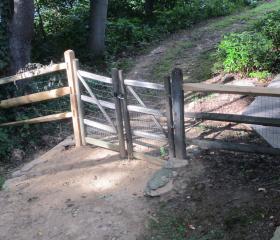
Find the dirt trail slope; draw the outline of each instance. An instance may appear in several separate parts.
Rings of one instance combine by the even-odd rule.
[[[135,65],[128,74],[130,78],[147,80],[157,82],[163,82],[163,77],[169,74],[174,67],[182,68],[184,72],[184,81],[197,82],[210,78],[213,65],[213,58],[211,55],[224,35],[234,32],[242,31],[248,29],[255,21],[266,13],[272,10],[280,9],[280,5],[278,1],[274,1],[260,5],[256,8],[245,10],[237,14],[212,20],[196,25],[192,29],[182,31],[171,36],[167,39],[162,41],[160,45],[151,50],[150,53],[139,57],[136,61]]]

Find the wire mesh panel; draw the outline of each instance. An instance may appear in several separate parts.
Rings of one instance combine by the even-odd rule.
[[[72,135],[73,131],[71,119],[66,119],[62,121],[55,121],[42,124],[38,124],[30,125],[26,124],[12,127],[2,127],[1,130],[9,138],[5,142],[7,149],[16,149],[22,149],[25,153],[26,156],[31,154],[41,149],[47,150],[62,141],[67,137]],[[60,71],[38,76],[35,76],[31,78],[8,83],[0,86],[0,101],[5,100],[9,101],[10,99],[43,92],[61,88],[68,86],[68,83],[65,71]],[[0,108],[0,124],[4,124],[23,121],[61,113],[70,112],[70,103],[69,96],[63,96],[65,97],[56,98],[49,101],[45,101],[6,109]]]
[[[111,83],[102,82],[89,78],[83,77],[83,79],[86,83],[86,84],[90,89],[90,93],[83,85],[81,91],[84,107],[84,114],[85,130],[86,136],[91,138],[109,142],[114,144],[118,144],[118,138],[116,128],[117,123],[116,118],[114,99],[113,92],[113,88]],[[105,103],[109,104],[109,107],[105,105],[103,104]],[[93,95],[97,99],[95,100],[93,99]],[[101,108],[97,105],[100,104]],[[86,96],[87,98],[83,97]]]
[[[189,139],[195,139],[222,140],[231,143],[252,144],[267,147],[271,146],[269,141],[262,136],[269,135],[274,143],[280,142],[279,131],[275,131],[279,129],[279,127],[269,127],[259,126],[256,128],[261,131],[255,131],[256,125],[252,125],[243,123],[236,123],[231,117],[235,115],[242,117],[260,117],[268,119],[279,119],[280,117],[279,107],[277,107],[277,98],[273,97],[257,97],[234,94],[201,93],[200,93],[189,93],[185,95],[186,137]],[[197,119],[193,116],[199,116],[200,113],[203,113],[204,119],[209,119],[208,113],[217,113],[216,117],[225,116],[228,118],[223,121],[205,120],[199,117]],[[275,143],[273,147],[277,147]]]
[[[144,152],[149,154],[153,156],[166,155],[168,150],[166,147],[167,145],[167,136],[166,138],[167,130],[165,114],[165,94],[163,90],[150,89],[141,87],[137,87],[127,86],[127,94],[130,118],[130,122],[132,130],[134,147],[134,151],[139,152]],[[137,106],[158,111],[158,114],[150,114],[142,112],[133,111],[132,107],[129,106]]]

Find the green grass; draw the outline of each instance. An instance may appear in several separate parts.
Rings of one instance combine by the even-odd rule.
[[[192,70],[187,76],[185,73],[185,76],[184,81],[193,82],[201,82],[211,78],[212,77],[214,72],[216,72],[215,67],[216,58],[215,55],[215,49],[210,49],[212,50],[206,51],[204,52],[199,55],[197,59],[193,64]]]
[[[190,229],[189,224],[191,221],[191,217],[186,213],[176,217],[167,210],[163,210],[156,219],[151,219],[149,225],[152,230],[151,234],[143,239],[148,240],[187,240],[185,239],[192,240],[219,240],[223,239],[224,234],[223,230],[219,229],[213,229],[206,232],[200,233],[200,231]]]
[[[167,50],[164,57],[156,64],[152,70],[152,78],[155,79],[162,79],[169,74],[173,67],[176,60],[177,59],[182,57],[184,53],[184,51],[190,48],[194,47],[193,43],[188,41],[179,41],[176,46]]]
[[[263,17],[263,15],[271,11],[280,9],[280,0],[275,0],[277,1],[263,3],[254,8],[247,8],[240,13],[235,15],[227,16],[220,19],[219,21],[215,20],[210,25],[210,30],[218,30],[223,29],[230,26],[235,23],[240,22],[238,23],[242,22],[246,25],[246,29],[251,27],[255,24],[257,20]]]

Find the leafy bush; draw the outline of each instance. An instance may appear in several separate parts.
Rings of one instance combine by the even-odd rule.
[[[271,13],[270,13],[263,19],[259,21],[256,25],[257,30],[260,31],[266,36],[273,41],[274,46],[279,50],[280,50],[280,11],[275,11]]]
[[[246,4],[244,2],[243,0],[230,1],[232,0],[210,0],[198,1],[200,0],[188,1],[181,0],[177,1],[174,7],[169,9],[163,9],[156,12],[157,16],[157,25],[162,27],[167,32],[171,32],[188,27],[191,25],[204,19],[207,19],[213,17],[223,16],[227,15],[231,13],[236,9]]]
[[[257,71],[255,72],[251,72],[249,75],[249,77],[261,79],[266,79],[270,77],[271,75],[272,74],[267,71]]]
[[[259,79],[269,75],[270,72],[275,72],[279,71],[280,65],[280,11],[276,11],[271,13],[270,13],[257,23],[254,30],[237,34],[233,34],[224,37],[218,48],[218,56],[219,60],[222,64],[222,68],[227,72],[241,72],[249,74],[253,77],[258,75]]]
[[[218,54],[223,63],[224,70],[227,72],[243,72],[248,73],[255,70],[269,70],[274,60],[271,58],[273,45],[271,40],[270,40],[263,35],[258,33],[252,32],[244,32],[239,34],[232,34],[224,38],[219,46],[218,50]]]
[[[112,20],[108,22],[107,31],[106,43],[109,54],[117,55],[125,51],[132,51],[135,47],[139,47],[143,46],[151,40],[156,38],[157,30],[154,29],[147,24],[145,24],[138,18],[133,18],[129,19],[125,18],[120,18],[116,20]]]

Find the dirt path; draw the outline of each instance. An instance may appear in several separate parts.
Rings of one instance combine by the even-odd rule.
[[[151,50],[150,53],[139,57],[136,61],[135,65],[128,74],[128,77],[136,79],[142,79],[157,82],[163,82],[163,77],[169,75],[173,68],[176,67],[183,69],[184,75],[184,80],[190,82],[198,82],[209,79],[212,74],[212,70],[214,62],[212,54],[223,36],[230,33],[245,30],[255,22],[259,18],[263,16],[266,12],[280,8],[279,2],[273,0],[272,2],[261,5],[257,8],[246,10],[234,15],[207,21],[197,25],[191,29],[182,31],[171,36],[160,43],[160,45]]]
[[[152,211],[143,192],[147,181],[153,172],[160,167],[144,161],[135,161],[131,162],[120,160],[119,155],[111,151],[88,147],[66,150],[60,145],[43,156],[27,165],[21,171],[14,173],[19,177],[9,180],[6,184],[5,191],[0,192],[0,240],[31,240],[43,239],[48,240],[52,239],[67,240],[111,240],[115,239],[130,240],[136,239],[143,231]]]

